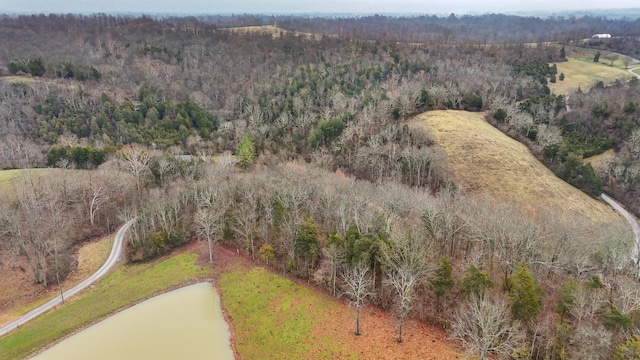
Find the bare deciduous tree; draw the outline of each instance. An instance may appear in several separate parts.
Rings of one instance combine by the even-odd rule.
[[[123,169],[133,174],[136,180],[137,190],[140,191],[142,177],[146,171],[148,171],[150,160],[151,162],[151,155],[145,147],[137,144],[132,144],[124,147],[120,152],[121,156],[120,163]]]
[[[452,327],[451,338],[461,341],[462,345],[470,356],[478,356],[480,360],[485,360],[492,353],[501,358],[509,357],[514,349],[525,339],[518,323],[511,321],[509,308],[503,300],[492,300],[487,297],[476,297],[456,312]]]
[[[413,310],[417,296],[416,289],[420,282],[420,279],[410,266],[406,265],[401,266],[401,267],[391,271],[385,280],[393,289],[395,294],[393,311],[398,321],[397,326],[398,331],[397,342],[402,342],[402,337],[404,322],[406,318],[410,315]]]
[[[356,310],[356,328],[355,335],[360,335],[360,311],[365,306],[366,298],[372,295],[371,291],[372,279],[368,273],[368,267],[362,263],[345,271],[342,277],[345,283],[346,290],[345,288],[344,294],[348,296]]]

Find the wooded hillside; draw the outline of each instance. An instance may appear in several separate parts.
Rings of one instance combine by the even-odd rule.
[[[45,15],[0,18],[0,84],[0,168],[54,167],[83,169],[74,180],[26,174],[10,185],[11,201],[0,202],[0,250],[14,261],[3,270],[16,272],[23,263],[33,282],[45,285],[66,274],[73,265],[73,229],[84,229],[87,236],[113,230],[113,224],[137,217],[127,239],[127,260],[134,262],[147,261],[197,239],[211,252],[215,242],[224,242],[275,269],[308,280],[334,294],[344,293],[358,308],[371,303],[393,313],[398,322],[398,341],[402,341],[402,324],[413,318],[446,327],[471,355],[544,359],[623,358],[637,349],[640,307],[637,286],[638,265],[630,259],[633,237],[621,221],[595,222],[568,212],[534,211],[507,200],[462,193],[449,175],[447,159],[426,130],[407,124],[414,115],[434,109],[486,112],[491,122],[513,137],[524,142],[561,177],[595,197],[606,187],[624,199],[637,192],[638,91],[636,82],[596,87],[586,94],[551,95],[547,83],[564,79],[550,62],[563,60],[570,42],[604,30],[636,37],[638,20],[606,21],[600,18],[544,19],[505,16],[396,18],[377,16],[357,18],[232,17],[181,18]],[[610,148],[618,149],[618,157],[596,170],[582,160]],[[231,31],[228,27],[270,24],[272,20],[289,32]],[[492,321],[494,331],[477,332],[482,321]],[[322,33],[311,38],[298,32]]]

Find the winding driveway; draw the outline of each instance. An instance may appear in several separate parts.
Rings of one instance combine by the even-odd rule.
[[[640,260],[640,226],[635,216],[628,212],[624,207],[609,196],[603,193],[600,198],[607,203],[617,212],[624,217],[631,227],[634,234],[635,240],[635,245],[632,251],[631,256],[634,264],[638,265]]]
[[[637,67],[627,68],[627,70],[628,72],[637,78],[640,79],[640,74],[633,72],[636,70],[640,69],[640,66],[635,66]],[[634,64],[639,64],[640,62],[640,60],[632,57],[629,57],[633,63]],[[626,55],[621,55],[624,56]]]
[[[122,253],[123,248],[124,236],[129,227],[132,225],[135,219],[132,219],[123,225],[118,231],[115,236],[113,246],[110,254],[106,261],[99,270],[83,281],[72,288],[66,291],[45,303],[30,311],[21,317],[1,327],[0,328],[0,337],[17,328],[21,325],[48,311],[63,302],[65,298],[69,298],[88,287],[103,276],[115,265]]]

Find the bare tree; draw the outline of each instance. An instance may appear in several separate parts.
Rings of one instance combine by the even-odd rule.
[[[329,244],[322,248],[322,253],[324,258],[329,264],[331,275],[330,280],[332,284],[332,293],[335,297],[336,293],[336,281],[338,269],[340,265],[344,259],[344,253],[340,247],[334,243]]]
[[[575,353],[575,358],[589,360],[611,359],[611,353],[613,341],[611,332],[606,329],[601,325],[582,324],[577,326],[571,340],[574,345]]]
[[[401,266],[401,267],[391,271],[385,280],[385,282],[391,286],[395,293],[393,311],[397,319],[397,330],[398,328],[397,342],[402,342],[402,336],[404,321],[414,309],[416,297],[417,299],[416,289],[420,282],[420,279],[410,266],[406,265]]]
[[[492,300],[487,297],[476,297],[456,312],[452,327],[451,338],[461,341],[462,344],[469,356],[477,356],[482,360],[486,360],[491,353],[501,358],[506,358],[510,356],[513,349],[523,342],[524,336],[519,324],[511,321],[509,308],[503,300]]]
[[[613,66],[613,63],[619,58],[617,54],[613,53],[608,53],[603,56],[603,57],[610,62],[610,66]]]
[[[215,237],[222,227],[222,219],[228,208],[229,202],[225,189],[221,187],[208,186],[199,190],[197,196],[197,204],[198,208],[194,217],[194,224],[198,236],[206,239],[208,246],[210,262],[213,262],[213,244],[216,238]]]
[[[220,228],[220,219],[216,216],[217,214],[213,212],[206,208],[200,207],[196,212],[194,218],[194,223],[198,237],[202,237],[206,239],[208,245],[209,255],[209,261],[213,263],[213,244],[215,237],[218,232]]]
[[[403,224],[402,229],[394,229],[391,234],[391,243],[383,248],[382,252],[385,263],[390,269],[384,282],[393,289],[394,297],[394,304],[393,311],[398,321],[398,334],[397,341],[402,343],[402,332],[405,319],[410,315],[414,308],[417,295],[417,287],[424,281],[431,270],[427,265],[427,255],[430,249],[429,239],[418,231],[419,227],[411,224]]]
[[[96,216],[98,212],[109,199],[108,194],[104,186],[100,184],[94,179],[90,178],[89,181],[88,186],[85,190],[85,200],[88,205],[88,211],[90,222],[91,227],[93,227],[95,222]]]
[[[360,312],[366,303],[366,298],[372,296],[371,290],[372,280],[368,273],[368,268],[365,264],[361,263],[354,267],[346,270],[342,277],[345,283],[346,287],[344,294],[348,296],[351,300],[351,305],[355,307],[356,311],[356,328],[355,335],[360,336]]]
[[[121,149],[120,154],[120,163],[123,169],[133,174],[136,180],[137,190],[140,191],[141,185],[141,180],[144,173],[148,171],[151,155],[145,147],[137,144],[130,144]]]
[[[171,172],[175,170],[176,164],[175,165],[175,160],[170,158],[167,156],[163,156],[158,159],[157,164],[157,169],[160,179],[160,185],[164,185],[165,176]]]

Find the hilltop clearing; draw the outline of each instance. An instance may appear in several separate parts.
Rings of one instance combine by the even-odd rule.
[[[489,194],[498,199],[520,203],[523,207],[538,211],[546,207],[551,207],[567,212],[580,213],[592,220],[605,222],[621,220],[617,214],[606,205],[594,199],[563,181],[536,159],[524,145],[512,139],[492,126],[484,120],[484,114],[459,111],[430,111],[417,116],[410,126],[423,127],[428,130],[434,140],[447,154],[449,167],[457,184],[467,193],[480,194]]]
[[[564,80],[558,80],[554,83],[549,83],[548,85],[552,93],[560,95],[569,95],[574,92],[579,88],[583,91],[587,91],[598,82],[603,82],[606,86],[612,83],[616,80],[630,79],[631,75],[625,69],[621,59],[617,57],[613,62],[606,59],[604,54],[598,62],[594,62],[594,58],[596,51],[584,49],[574,48],[567,51],[567,61],[555,63],[558,70],[558,74],[564,73]]]
[[[313,33],[294,31],[281,28],[274,25],[264,25],[260,26],[246,26],[238,27],[222,28],[222,30],[227,30],[239,34],[265,34],[270,35],[274,38],[282,37],[286,35],[299,36],[309,39],[314,39],[318,40],[327,35],[316,33]],[[329,36],[335,36],[333,35],[328,35]]]

